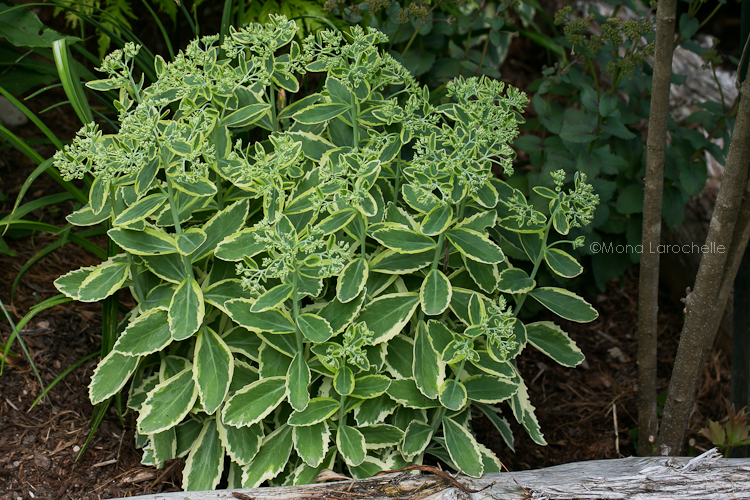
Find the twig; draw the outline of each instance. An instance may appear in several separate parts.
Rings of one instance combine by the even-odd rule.
[[[448,483],[466,493],[478,493],[490,487],[492,485],[489,485],[481,489],[473,489],[464,485],[448,473],[434,466],[422,465],[411,465],[401,469],[379,472],[376,476],[392,473],[413,470],[418,470],[430,473],[448,482]]]

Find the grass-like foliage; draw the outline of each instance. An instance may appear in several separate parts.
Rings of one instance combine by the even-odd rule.
[[[470,477],[501,469],[495,454],[475,440],[470,426],[473,408],[486,413],[511,448],[514,437],[495,403],[509,402],[510,412],[540,445],[545,442],[514,359],[529,343],[565,366],[576,366],[584,357],[567,334],[552,322],[523,323],[517,315],[528,296],[567,320],[589,322],[598,315],[588,303],[566,289],[536,286],[535,276],[543,264],[562,277],[576,277],[583,269],[561,246],[581,246],[582,240],[547,242],[551,229],[565,236],[571,228],[587,224],[598,200],[583,176],[575,176],[575,189],[563,192],[564,172],[553,173],[555,188],[534,189],[549,200],[550,217],[532,208],[521,193],[492,175],[495,166],[512,175],[513,143],[527,98],[521,91],[485,78],[457,79],[449,85],[450,104],[429,105],[429,95],[397,61],[377,49],[385,35],[353,27],[350,34],[326,31],[307,38],[301,48],[294,40],[296,24],[276,16],[271,23],[232,30],[220,48],[213,36],[194,41],[170,63],[156,57],[157,82],[146,88],[132,72],[137,45],[110,54],[102,66],[109,78],[88,83],[92,89],[119,91],[120,132],[107,136],[90,123],[56,158],[56,165],[67,179],[93,173],[89,204],[68,217],[77,226],[111,221],[109,236],[123,251],[102,264],[72,272],[55,281],[59,291],[81,301],[99,301],[128,286],[138,303],[110,354],[100,361],[89,390],[94,404],[116,395],[130,382],[129,407],[138,412],[136,443],[144,450],[143,463],[156,465],[185,455],[184,489],[211,489],[218,485],[229,456],[229,486],[311,482],[324,467],[362,478],[434,455]],[[322,72],[321,92],[293,99],[302,75]],[[526,253],[534,267],[528,272],[508,262],[502,248]]]

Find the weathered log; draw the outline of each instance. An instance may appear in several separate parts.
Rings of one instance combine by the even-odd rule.
[[[462,488],[451,485],[454,481],[432,475],[415,475],[408,473],[392,473],[367,479],[312,485],[214,491],[208,492],[178,492],[132,497],[128,500],[285,500],[310,499],[353,500],[366,499],[385,500],[396,499],[419,500],[428,497],[432,500],[469,499],[473,500],[578,499],[688,500],[693,499],[709,500],[750,499],[750,459],[725,459],[714,449],[695,458],[663,457],[633,457],[621,459],[580,462],[556,466],[544,469],[507,473],[488,474],[478,480],[460,476],[456,478]]]

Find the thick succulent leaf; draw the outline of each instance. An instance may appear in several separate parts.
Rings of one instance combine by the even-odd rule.
[[[500,434],[507,446],[515,453],[514,444],[514,438],[512,430],[508,421],[503,417],[499,417],[500,409],[493,406],[482,404],[475,404],[482,412],[493,424]]]
[[[216,214],[204,224],[202,228],[207,236],[205,240],[198,249],[192,253],[191,260],[195,262],[212,253],[220,242],[240,229],[243,225],[248,212],[249,204],[249,200],[243,199],[234,203]]]
[[[431,264],[434,258],[434,251],[430,250],[418,253],[408,254],[401,253],[388,249],[375,256],[369,263],[369,268],[371,272],[400,275],[410,274]]]
[[[210,328],[202,328],[196,338],[193,370],[193,374],[198,386],[200,400],[206,413],[212,415],[218,408],[224,400],[233,377],[234,367],[234,359],[228,347],[219,335]]]
[[[187,278],[182,260],[173,255],[155,256],[141,256],[142,261],[149,270],[160,278],[171,283],[180,284]]]
[[[488,375],[474,375],[464,380],[463,382],[470,400],[485,403],[498,403],[506,400],[513,396],[518,390],[518,385],[509,380]]]
[[[337,298],[333,298],[328,304],[318,311],[317,315],[326,320],[331,326],[334,335],[337,335],[344,331],[349,324],[354,320],[360,312],[366,296],[366,290],[363,290],[357,298],[345,304],[341,303]]]
[[[465,228],[451,229],[446,234],[448,239],[462,254],[471,259],[481,263],[490,264],[496,264],[502,262],[505,258],[502,250],[485,235],[477,231]]]
[[[544,321],[528,324],[526,326],[528,340],[532,345],[553,359],[560,364],[567,367],[574,367],[581,363],[585,358],[583,354],[572,339],[558,326],[551,322]]]
[[[439,398],[440,403],[446,408],[453,411],[458,411],[462,409],[467,402],[467,389],[462,382],[452,379],[447,379],[441,387]]]
[[[259,380],[236,392],[224,406],[222,410],[222,420],[225,424],[235,427],[240,427],[252,425],[258,423],[275,409],[287,395],[285,377],[272,377]]]
[[[163,206],[167,199],[167,196],[161,193],[156,193],[142,198],[119,214],[115,219],[114,226],[125,226],[137,221],[142,220],[154,213]]]
[[[303,352],[297,352],[292,361],[287,372],[286,379],[286,385],[289,403],[297,411],[302,411],[307,407],[310,400],[308,389],[311,379],[311,375],[310,370],[305,360]]]
[[[500,292],[515,294],[527,293],[534,289],[536,282],[528,276],[528,274],[523,270],[519,268],[508,268],[501,272],[500,273],[497,288]]]
[[[392,380],[387,393],[393,400],[408,408],[423,409],[439,407],[440,403],[437,400],[426,397],[419,389],[413,379]]]
[[[459,468],[462,473],[472,477],[480,477],[483,473],[483,464],[480,450],[478,444],[472,435],[466,428],[450,418],[443,417],[443,427],[446,447],[453,463]]]
[[[373,344],[387,342],[401,331],[411,318],[419,302],[419,294],[406,292],[407,293],[397,293],[380,296],[365,306],[360,313],[357,322],[362,321],[366,323],[369,330],[373,331]]]
[[[384,375],[374,374],[356,378],[354,388],[350,395],[352,397],[360,399],[368,399],[375,398],[385,393],[390,385],[390,379]]]
[[[325,319],[315,314],[309,313],[305,313],[297,317],[297,322],[301,332],[307,339],[315,343],[322,343],[327,341],[333,336],[334,332],[329,322]]]
[[[172,342],[172,338],[168,324],[167,311],[160,309],[153,309],[139,316],[135,320],[130,323],[114,345],[114,350],[129,356],[140,356],[152,353],[162,349]]]
[[[400,449],[401,453],[406,461],[411,462],[415,456],[421,454],[429,444],[433,434],[433,427],[421,421],[412,421],[408,426],[404,434]]]
[[[290,298],[294,289],[292,285],[288,284],[280,284],[267,291],[255,300],[250,309],[252,313],[263,312],[275,308]]]
[[[224,467],[224,452],[215,419],[207,420],[195,444],[188,455],[183,472],[183,482],[182,486],[185,491],[213,490],[219,483]]]
[[[364,288],[368,277],[368,264],[365,258],[359,258],[352,261],[344,268],[337,281],[336,294],[340,302],[346,303],[357,298]]]
[[[274,478],[285,468],[293,446],[292,427],[287,425],[283,425],[265,438],[260,451],[250,463],[243,468],[242,481],[243,488],[254,488],[259,486],[264,482]]]
[[[170,428],[180,423],[194,405],[198,397],[198,389],[192,377],[192,368],[186,368],[179,373],[159,384],[149,393],[142,407],[137,422],[137,429],[140,434],[154,434]]]
[[[121,390],[134,372],[138,364],[139,358],[125,355],[113,350],[99,362],[93,374],[91,383],[89,387],[89,397],[93,405],[97,404],[107,399]]]
[[[176,428],[174,427],[153,435],[149,436],[150,442],[150,447],[152,448],[154,461],[159,468],[163,463],[176,457],[177,443],[176,432]]]
[[[551,311],[565,319],[576,322],[583,323],[592,321],[598,317],[598,312],[582,298],[568,290],[554,287],[541,287],[533,290],[528,294],[531,296]]]
[[[339,452],[346,463],[351,466],[358,466],[364,461],[366,454],[366,445],[364,436],[359,430],[347,425],[340,425],[337,431],[336,440],[336,445]]]
[[[261,312],[251,312],[253,301],[246,299],[235,299],[225,302],[225,306],[235,322],[249,330],[258,333],[266,332],[275,334],[290,333],[295,332],[296,328],[290,317],[279,309],[272,309]]]
[[[583,267],[579,264],[577,260],[567,253],[556,248],[546,249],[544,256],[545,261],[553,272],[558,275],[567,278],[573,278],[579,275],[583,272]]]
[[[318,467],[323,461],[328,452],[331,434],[327,422],[322,422],[308,426],[298,426],[293,428],[293,437],[294,447],[301,459],[310,467]]]
[[[333,382],[334,388],[339,395],[346,396],[351,394],[354,389],[355,384],[355,380],[353,372],[349,366],[342,366],[336,371]]]
[[[236,233],[226,236],[217,246],[215,252],[215,257],[222,260],[229,261],[240,261],[245,257],[252,257],[265,249],[266,245],[264,241],[259,241],[256,237],[257,230],[250,228],[246,228]]]
[[[535,443],[543,446],[547,444],[541,431],[539,424],[535,415],[535,408],[530,402],[528,394],[528,390],[522,379],[518,385],[518,391],[510,398],[510,405],[515,417],[518,422],[522,424],[529,435]]]
[[[240,280],[231,278],[222,280],[212,284],[207,288],[203,290],[203,298],[205,302],[218,308],[229,316],[229,312],[225,305],[227,301],[237,298],[243,298],[247,299],[251,298],[252,294],[249,290],[245,290],[242,286]]]
[[[420,300],[423,310],[426,315],[431,316],[442,314],[449,306],[452,294],[452,287],[450,282],[440,269],[432,269],[422,283],[420,290]]]
[[[413,230],[402,227],[394,226],[380,229],[372,233],[372,237],[388,248],[400,253],[405,253],[407,254],[424,252],[428,250],[434,250],[436,246],[436,242],[430,237]]]
[[[386,345],[387,352],[386,357],[386,368],[393,378],[398,379],[409,378],[413,377],[414,349],[414,341],[410,338],[403,335],[397,335],[389,341]]]
[[[217,426],[222,444],[225,450],[232,460],[240,465],[246,465],[252,461],[260,449],[264,436],[262,424],[258,424],[237,428],[225,425],[221,421],[221,419],[217,419]]]
[[[440,392],[440,387],[445,377],[445,364],[441,361],[440,357],[433,347],[427,330],[427,326],[424,321],[420,321],[417,326],[414,342],[414,352],[412,369],[414,380],[421,393],[429,399],[435,399]]]
[[[404,432],[400,429],[392,425],[384,424],[376,425],[362,427],[359,429],[365,438],[366,446],[367,449],[381,449],[399,445],[404,437]]]
[[[450,225],[452,221],[453,213],[451,205],[438,205],[431,210],[424,218],[421,225],[421,232],[426,235],[431,236],[435,236],[445,231]]]
[[[384,422],[385,418],[393,413],[398,406],[396,402],[391,399],[387,394],[385,394],[375,398],[366,400],[354,410],[354,416],[358,426],[374,425]]]
[[[200,287],[194,278],[188,278],[180,284],[174,293],[169,308],[168,319],[170,331],[174,340],[183,340],[188,338],[198,331],[203,321],[205,313],[205,305]]]
[[[339,410],[340,406],[340,401],[329,398],[312,398],[304,411],[294,411],[290,416],[287,423],[292,426],[308,426],[317,424],[326,420]]]
[[[85,302],[97,302],[111,295],[121,288],[127,278],[130,268],[127,258],[123,255],[117,255],[97,266],[87,267],[72,271],[58,278],[54,283],[57,289],[68,297]]]
[[[160,255],[178,253],[178,248],[175,239],[171,236],[164,232],[147,227],[142,231],[137,231],[132,229],[120,228],[113,228],[108,231],[108,235],[118,246],[132,254],[137,255]]]

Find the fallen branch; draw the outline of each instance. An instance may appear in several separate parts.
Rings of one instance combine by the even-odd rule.
[[[362,498],[378,500],[396,499],[419,500],[429,497],[433,500],[454,500],[460,498],[479,500],[565,499],[600,500],[629,499],[647,500],[682,499],[721,500],[750,499],[750,459],[723,459],[714,448],[696,458],[638,457],[573,463],[537,470],[490,474],[478,479],[459,476],[455,478],[447,473],[418,475],[401,472],[392,472],[366,479],[323,484],[204,492],[180,492],[131,497],[131,500],[288,500],[306,499],[355,500]],[[432,473],[439,469],[429,468]]]

